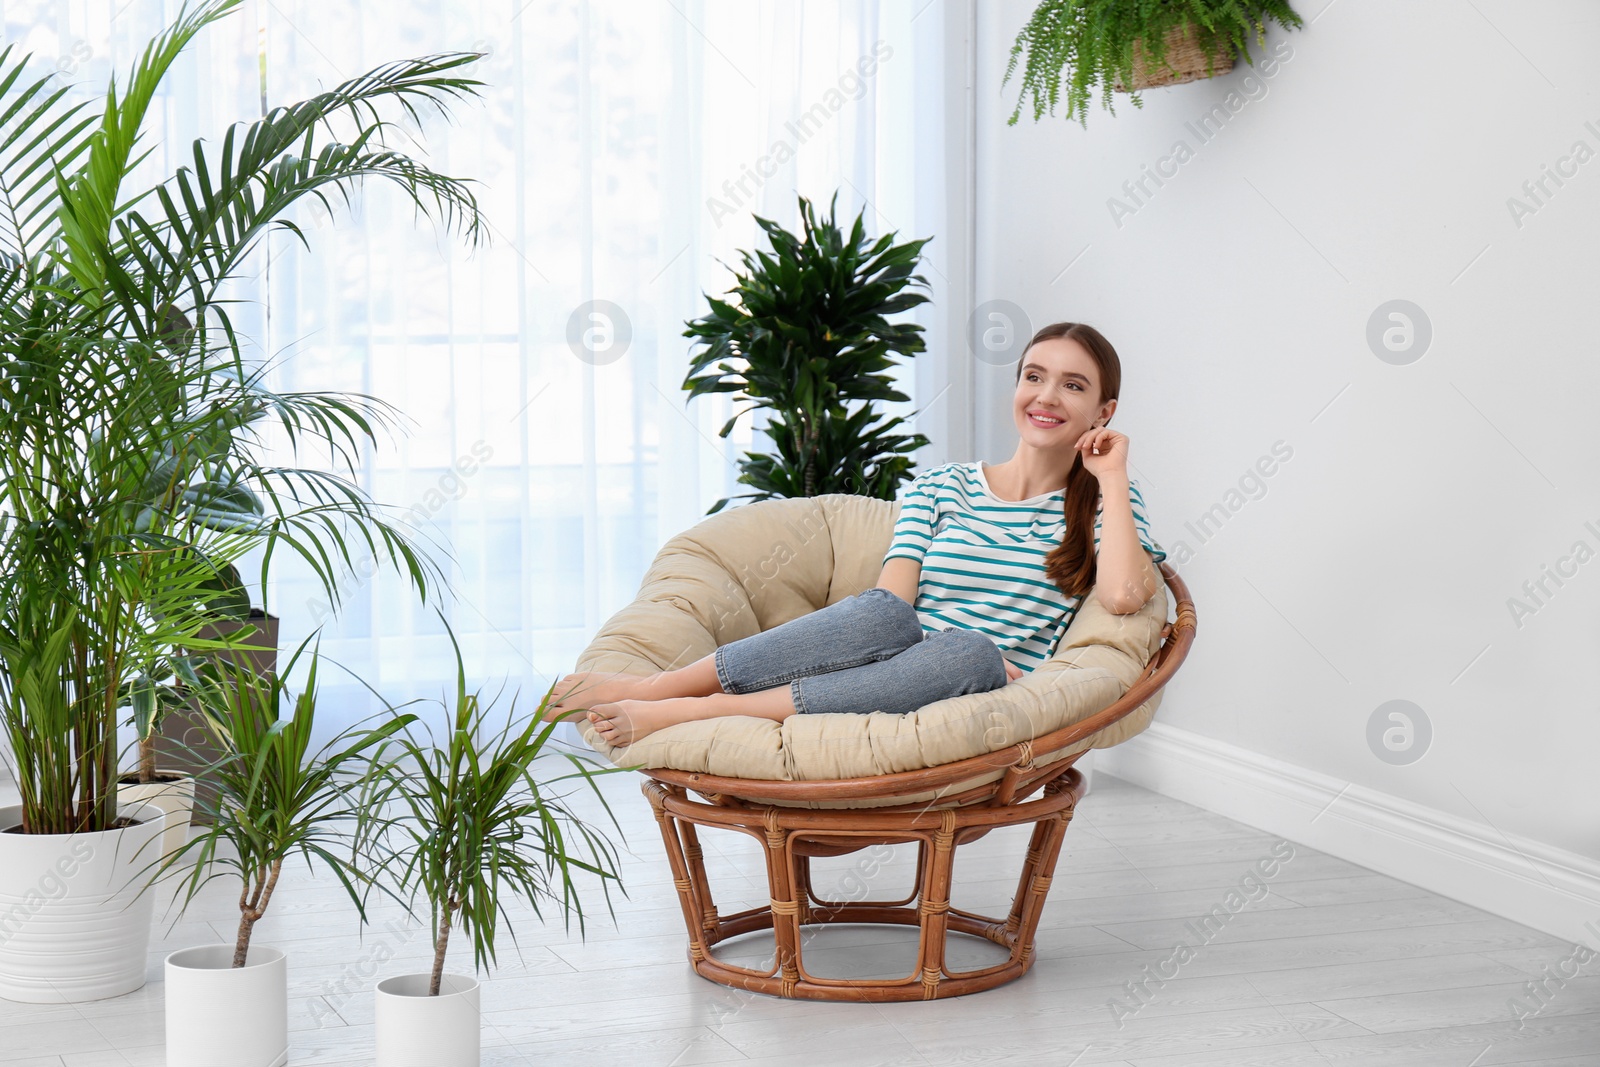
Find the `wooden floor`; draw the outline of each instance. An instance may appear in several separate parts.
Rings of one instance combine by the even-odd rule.
[[[1600,958],[1547,994],[1541,1011],[1518,1024],[1510,1001],[1536,1008],[1526,984],[1570,955],[1572,947],[1544,934],[1297,845],[1272,877],[1245,883],[1258,861],[1289,851],[1277,838],[1101,774],[1070,826],[1039,935],[1039,960],[1029,975],[1006,987],[960,999],[895,1005],[794,1003],[725,989],[690,972],[681,920],[657,829],[632,775],[610,776],[605,789],[627,833],[626,900],[619,899],[614,925],[598,898],[586,940],[517,912],[521,954],[506,937],[500,966],[484,988],[484,1065],[618,1064],[634,1067],[746,1062],[813,1067],[890,1064],[1130,1064],[1139,1067],[1290,1067],[1337,1064],[1383,1067],[1600,1064]],[[427,969],[427,933],[392,911],[379,914],[363,936],[339,890],[301,868],[291,872],[255,937],[289,952],[293,1064],[371,1064],[373,978]],[[0,1063],[33,1067],[139,1067],[163,1064],[161,959],[174,948],[232,938],[235,901],[220,884],[180,920],[159,925],[150,953],[150,984],[128,997],[85,1005],[39,1008],[0,1001]],[[902,930],[857,928],[822,932],[804,944],[809,968],[832,976],[910,971],[910,947]],[[1004,911],[1025,829],[966,845],[958,856],[955,906]],[[707,865],[728,910],[765,900],[764,877],[754,842],[706,834]],[[865,882],[881,897],[909,883],[912,856],[903,847],[820,862],[818,884],[846,896]],[[770,955],[770,944],[753,939],[736,950],[752,961]],[[979,962],[992,945],[963,945],[960,962]],[[452,953],[452,970],[470,971],[470,946]],[[1209,931],[1199,926],[1207,913],[1228,916]]]

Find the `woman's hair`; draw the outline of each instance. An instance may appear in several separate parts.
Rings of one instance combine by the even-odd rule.
[[[1095,583],[1097,569],[1093,541],[1094,518],[1099,488],[1097,478],[1083,467],[1080,454],[1076,454],[1067,476],[1064,505],[1065,531],[1061,544],[1048,553],[1045,560],[1046,575],[1066,597],[1088,596]],[[1096,408],[1119,396],[1121,374],[1120,361],[1114,348],[1098,330],[1086,324],[1063,322],[1045,326],[1035,333],[1017,362],[1017,379],[1018,384],[1029,349],[1042,341],[1060,338],[1075,341],[1087,351],[1098,367],[1101,395],[1095,403]]]

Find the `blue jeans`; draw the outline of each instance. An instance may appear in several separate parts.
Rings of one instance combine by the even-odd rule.
[[[991,639],[981,632],[952,627],[925,634],[915,608],[889,590],[874,587],[771,629],[716,648],[714,658],[718,679],[725,693],[748,693],[788,683],[798,713],[881,712],[904,714],[943,699],[998,689],[1008,683],[1003,656]]]

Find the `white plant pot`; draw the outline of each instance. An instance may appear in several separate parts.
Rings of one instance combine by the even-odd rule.
[[[165,1003],[167,1067],[282,1067],[288,1060],[287,970],[284,953],[275,948],[251,945],[243,968],[232,968],[234,945],[221,944],[187,948],[171,953],[165,960],[166,999]]]
[[[428,996],[431,975],[424,973],[393,977],[377,982],[375,1007],[377,1067],[478,1067],[480,1060],[480,983],[473,977],[447,974],[442,975],[440,996]]]
[[[29,1003],[73,1003],[121,996],[145,985],[154,894],[145,891],[153,875],[166,815],[155,804],[119,805],[119,815],[140,821],[130,827],[94,833],[53,835],[4,832],[21,825],[23,812],[19,805],[0,807],[0,998]]]
[[[189,776],[178,780],[147,783],[126,783],[118,785],[118,805],[130,805],[145,802],[152,803],[161,808],[168,816],[161,847],[161,858],[169,856],[187,841],[194,808],[195,780]]]

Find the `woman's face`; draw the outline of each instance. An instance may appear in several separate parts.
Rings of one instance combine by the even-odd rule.
[[[1073,339],[1053,338],[1034,344],[1025,354],[1013,402],[1013,417],[1022,440],[1037,448],[1050,451],[1059,449],[1067,463],[1075,453],[1076,442],[1099,420],[1109,419],[1117,401],[1100,402],[1101,385],[1098,366],[1085,348]],[[1060,423],[1049,423],[1044,416],[1060,419]]]

